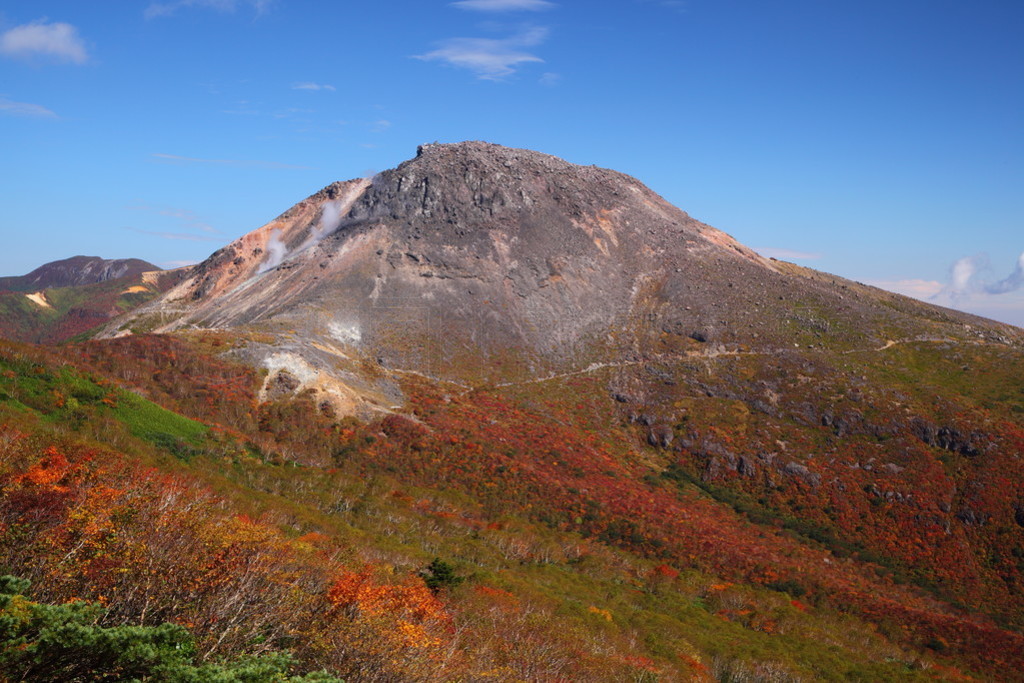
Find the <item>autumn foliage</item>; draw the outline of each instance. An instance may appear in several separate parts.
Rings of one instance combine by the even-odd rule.
[[[649,406],[622,405],[619,420],[608,424],[607,387],[622,378],[583,375],[520,393],[514,388],[452,392],[420,379],[403,384],[409,409],[364,422],[332,419],[303,399],[260,404],[254,371],[216,356],[224,342],[141,337],[76,347],[59,362],[38,349],[4,348],[0,358],[0,566],[32,582],[30,599],[40,604],[95,603],[100,628],[175,626],[188,634],[198,668],[243,657],[288,655],[288,676],[327,671],[346,680],[693,680],[806,677],[970,679],[1021,670],[1024,639],[1013,627],[1021,553],[1015,553],[1013,493],[1019,466],[1000,453],[1024,452],[1024,434],[1016,422],[987,413],[914,408],[944,432],[862,410],[861,422],[845,416],[839,441],[835,416],[780,420],[737,398],[678,398],[676,420]],[[882,469],[878,444],[897,448],[905,459]],[[784,444],[771,459],[758,448],[767,435]],[[950,512],[925,506],[957,489]],[[939,447],[953,448],[990,450],[987,459]],[[72,356],[92,375],[65,365]]]

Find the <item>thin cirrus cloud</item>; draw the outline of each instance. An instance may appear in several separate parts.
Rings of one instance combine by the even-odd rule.
[[[36,21],[12,28],[0,35],[0,53],[10,57],[27,58],[35,58],[39,57],[78,64],[83,64],[89,60],[88,51],[75,26],[61,22],[47,22],[44,18]]]
[[[476,38],[453,38],[440,42],[437,49],[422,55],[416,55],[415,58],[426,61],[436,61],[451,66],[468,70],[474,73],[478,79],[496,81],[501,81],[515,74],[520,65],[531,63],[543,63],[543,59],[524,49],[537,46],[545,41],[549,33],[545,27],[535,27],[508,38],[500,39]]]
[[[189,233],[154,231],[131,227],[126,227],[125,229],[136,233],[158,237],[162,239],[173,241],[194,241],[199,242],[220,241],[220,238],[206,235],[201,235]]]
[[[555,8],[555,4],[546,0],[460,0],[450,3],[453,7],[465,10],[495,12],[526,11],[541,11]]]
[[[561,81],[561,75],[557,73],[547,72],[542,75],[539,80],[540,84],[551,87],[558,85]]]
[[[294,170],[311,170],[311,167],[298,165],[287,164],[276,162],[256,160],[214,159],[197,158],[163,153],[154,153],[150,155],[160,162],[178,164],[200,164],[254,168]]]
[[[153,206],[145,204],[138,204],[126,207],[130,210],[152,213],[161,216],[176,219],[182,222],[185,227],[203,232],[215,234],[219,234],[218,230],[214,228],[204,221],[193,211],[173,207]]]
[[[335,85],[325,84],[321,84],[313,82],[300,82],[293,85],[291,89],[296,90],[319,91],[323,90],[328,91],[335,91],[336,89]]]
[[[145,19],[152,19],[160,17],[170,16],[185,8],[205,8],[227,13],[235,12],[241,6],[250,6],[258,17],[264,14],[269,10],[273,0],[173,0],[166,2],[153,2],[148,5],[144,12]]]
[[[54,119],[59,118],[55,112],[41,105],[14,101],[6,98],[0,97],[0,114],[23,117],[34,118],[43,118]]]

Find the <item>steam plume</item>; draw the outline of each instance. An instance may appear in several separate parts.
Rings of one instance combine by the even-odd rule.
[[[310,244],[318,242],[328,235],[337,230],[341,222],[341,203],[337,201],[332,201],[324,204],[319,222],[312,232],[309,241]]]
[[[297,253],[308,249],[338,229],[342,221],[342,202],[332,201],[324,203],[320,219],[307,238],[294,252]],[[258,270],[258,274],[266,272],[278,266],[288,254],[288,247],[281,238],[281,230],[274,230],[266,247],[268,256]]]
[[[266,247],[268,254],[267,258],[259,268],[257,272],[262,273],[266,272],[274,268],[283,261],[287,253],[287,246],[281,239],[281,230],[274,230],[271,235]]]

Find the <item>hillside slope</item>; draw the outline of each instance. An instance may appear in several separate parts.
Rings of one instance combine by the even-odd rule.
[[[141,260],[106,260],[95,257],[75,257],[43,265],[26,276],[0,278],[0,337],[17,341],[48,344],[60,343],[89,331],[167,291],[183,277],[187,269],[164,271]]]
[[[668,612],[631,628],[654,634],[659,618],[694,626],[678,651],[652,635],[643,652],[668,681],[683,676],[682,649],[708,661],[760,662],[797,678],[898,678],[925,661],[936,677],[1006,680],[1024,669],[1024,331],[757,255],[722,233],[687,216],[626,175],[483,143],[423,146],[417,157],[372,179],[333,184],[208,258],[166,294],[105,327],[100,339],[77,347],[78,362],[196,420],[218,423],[255,443],[274,463],[294,463],[304,474],[259,469],[250,461],[210,466],[231,480],[278,496],[263,503],[284,521],[311,503],[307,496],[337,471],[365,482],[384,476],[399,494],[376,509],[386,519],[404,509],[406,488],[446,495],[473,536],[511,522],[582,542],[599,552],[665,568]],[[779,632],[764,591],[787,595],[809,619],[841,613],[883,636],[902,672],[854,673],[820,654],[837,644],[798,614]],[[442,547],[472,572],[504,571],[471,543],[455,545],[411,532],[401,538],[428,555]],[[722,622],[773,644],[747,658],[717,642]],[[320,529],[350,518],[328,487],[317,506]],[[563,548],[541,552],[559,566],[586,573],[586,562]],[[221,378],[193,364],[232,363],[251,374]],[[675,572],[696,572],[709,581],[699,593],[688,592]],[[626,607],[627,582],[604,593],[608,602]],[[567,600],[538,570],[533,588]],[[712,603],[714,620],[690,623],[685,616]],[[616,680],[597,665],[583,679]],[[854,646],[843,658],[868,656]]]

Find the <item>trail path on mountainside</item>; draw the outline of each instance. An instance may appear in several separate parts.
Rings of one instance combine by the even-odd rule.
[[[463,387],[464,391],[459,394],[461,396],[480,389],[493,389],[536,384],[590,374],[605,368],[619,368],[639,365],[660,359],[652,358],[651,359],[603,363],[594,363],[583,369],[514,382],[507,382],[471,387],[452,382],[448,382]],[[726,351],[687,352],[680,358],[709,360],[722,357],[757,356],[774,356],[791,349],[778,348],[764,351]],[[947,342],[966,343],[978,345],[986,344],[991,342],[968,340],[957,340],[949,338],[939,338],[935,339],[917,339],[887,340],[883,346],[861,349],[854,349],[841,352],[843,354],[884,351],[898,345],[912,343],[940,343]],[[400,371],[406,373],[427,376],[411,371]]]

